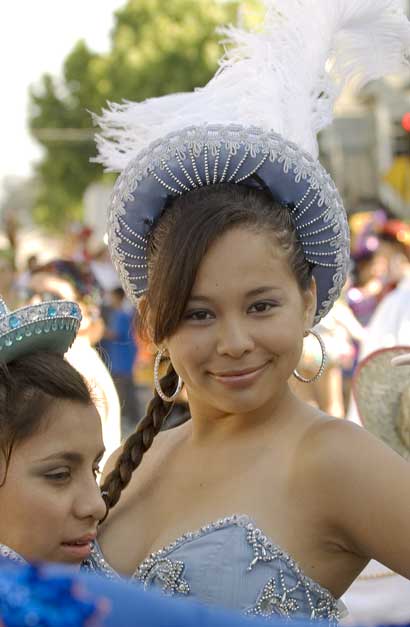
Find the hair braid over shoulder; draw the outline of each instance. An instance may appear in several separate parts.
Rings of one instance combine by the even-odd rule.
[[[155,437],[160,431],[172,407],[172,403],[164,402],[155,391],[154,397],[149,403],[145,417],[139,422],[135,433],[131,434],[124,443],[122,451],[112,472],[108,475],[101,488],[107,507],[107,512],[117,504],[120,498],[122,490],[129,484],[133,473],[141,463],[145,452],[149,450]],[[161,380],[161,387],[166,395],[172,395],[175,390],[178,381],[178,377],[171,363],[167,372]]]

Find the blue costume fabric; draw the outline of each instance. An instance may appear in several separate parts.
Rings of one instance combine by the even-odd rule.
[[[144,586],[144,590],[158,590],[168,596],[191,599],[207,604],[239,612],[244,615],[273,620],[280,616],[290,618],[324,620],[336,623],[345,608],[330,592],[304,574],[299,565],[285,552],[271,541],[255,524],[248,515],[235,515],[217,521],[194,532],[186,533],[168,546],[148,556],[136,569],[131,580]],[[112,580],[121,580],[120,576],[106,561],[97,542],[90,558],[82,567],[89,571],[98,572]]]
[[[249,627],[266,624],[258,620],[243,618],[236,615],[211,609],[191,602],[182,603],[178,600],[165,598],[154,593],[145,593],[141,588],[122,582],[114,582],[103,578],[85,574],[79,574],[68,568],[52,566],[36,567],[3,560],[0,565],[0,619],[4,627],[182,627]],[[276,620],[278,627],[282,622]],[[305,627],[305,623],[301,622],[300,626]]]

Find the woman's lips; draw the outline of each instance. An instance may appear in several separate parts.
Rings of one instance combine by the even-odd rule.
[[[225,386],[231,388],[238,388],[247,387],[255,382],[256,380],[266,368],[269,362],[267,362],[261,366],[254,368],[250,368],[239,371],[229,371],[221,373],[215,373],[209,372],[210,376]]]
[[[92,548],[92,544],[96,537],[96,534],[90,534],[76,540],[69,541],[61,543],[61,546],[63,550],[65,555],[71,560],[81,561],[88,558],[90,556]]]

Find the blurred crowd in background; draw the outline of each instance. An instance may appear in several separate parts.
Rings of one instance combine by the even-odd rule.
[[[94,132],[90,111],[99,113],[107,101],[136,100],[177,92],[188,92],[213,77],[221,51],[217,29],[223,23],[258,24],[262,4],[257,0],[183,0],[177,3],[158,3],[147,0],[124,0],[114,14],[109,49],[98,53],[84,41],[76,42],[65,58],[59,75],[34,76],[29,95],[27,126],[43,153],[29,178],[3,179],[0,188],[0,291],[10,308],[26,304],[34,299],[73,298],[81,303],[83,314],[82,330],[68,357],[92,383],[104,425],[108,453],[135,428],[152,394],[153,349],[138,337],[136,309],[125,298],[111,263],[105,241],[106,213],[114,177],[91,161],[95,153]],[[352,381],[357,362],[373,350],[397,344],[410,345],[410,311],[406,311],[410,288],[410,123],[410,80],[407,73],[377,82],[359,93],[348,91],[337,105],[335,124],[320,135],[320,159],[333,176],[349,214],[352,242],[350,275],[341,299],[319,326],[329,355],[324,376],[309,386],[292,378],[291,384],[297,394],[334,416],[359,421],[352,397]],[[309,379],[318,371],[322,360],[320,345],[313,336],[307,337],[300,372]],[[165,425],[170,426],[187,418],[187,407],[183,395]]]
[[[73,223],[56,247],[55,256],[50,258],[46,239],[36,254],[22,258],[19,248],[19,226],[10,216],[5,225],[3,246],[0,250],[0,293],[10,307],[24,306],[37,300],[71,299],[80,303],[83,315],[81,331],[67,357],[91,384],[102,419],[108,455],[134,430],[152,395],[154,347],[143,341],[138,333],[138,315],[135,307],[127,299],[119,283],[105,243],[95,246],[91,228]],[[357,362],[374,350],[387,346],[410,344],[410,226],[392,215],[386,208],[374,203],[373,207],[350,214],[352,241],[350,275],[342,296],[331,312],[317,327],[325,342],[328,357],[324,376],[310,386],[293,379],[291,383],[295,393],[332,415],[359,421],[352,398],[352,380]],[[322,358],[320,346],[312,335],[306,338],[302,361],[298,370],[310,378],[319,369]],[[186,401],[182,395],[167,423],[169,427],[188,418]]]

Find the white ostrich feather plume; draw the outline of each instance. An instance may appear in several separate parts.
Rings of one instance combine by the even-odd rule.
[[[214,78],[204,87],[190,93],[181,93],[136,103],[109,104],[100,117],[94,117],[101,130],[97,138],[99,156],[95,159],[111,171],[121,171],[138,153],[152,142],[184,127],[208,124],[240,124],[277,132],[314,156],[318,156],[317,133],[332,121],[335,102],[346,83],[352,81],[360,87],[371,80],[402,70],[408,62],[410,47],[410,23],[404,13],[401,0],[263,0],[266,10],[264,25],[253,32],[231,27],[221,29],[227,51]]]

